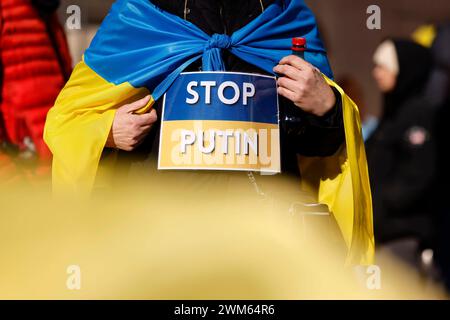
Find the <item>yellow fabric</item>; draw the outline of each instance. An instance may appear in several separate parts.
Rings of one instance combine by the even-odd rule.
[[[99,162],[110,131],[116,110],[123,105],[133,102],[149,94],[148,90],[144,88],[137,89],[126,83],[117,86],[104,80],[88,67],[84,62],[80,62],[76,67],[70,79],[58,97],[54,107],[48,113],[44,134],[44,139],[53,154],[53,189],[58,192],[65,191],[80,194],[89,194],[93,187]],[[153,100],[140,112],[146,112],[154,102]]]
[[[318,191],[319,202],[327,204],[335,218],[340,228],[345,241],[349,250],[347,264],[359,264],[368,265],[373,263],[374,259],[375,246],[373,232],[372,203],[367,164],[364,144],[362,138],[359,112],[355,104],[338,85],[329,79],[326,79],[329,84],[334,87],[341,93],[346,140],[346,145],[339,150],[334,156],[323,158],[312,158],[300,157],[299,162],[302,175],[302,184],[305,189]]]
[[[100,159],[111,128],[116,109],[126,104],[137,100],[150,93],[145,89],[137,89],[126,83],[117,86],[107,82],[90,69],[85,63],[81,62],[75,69],[73,74],[58,98],[55,105],[49,112],[45,129],[45,140],[53,153],[53,185],[55,191],[65,190],[79,194],[88,194],[92,189],[97,176]],[[335,156],[327,158],[300,158],[300,164],[304,186],[318,190],[319,200],[328,205],[338,223],[349,250],[348,262],[354,264],[369,264],[373,262],[374,249],[371,198],[366,160],[357,107],[335,83],[328,79],[329,84],[337,88],[342,96],[346,141],[346,145]],[[142,112],[148,111],[154,102],[153,99]]]
[[[432,45],[437,35],[437,31],[435,26],[433,25],[423,25],[413,32],[412,37],[415,42],[425,47],[430,48]]]

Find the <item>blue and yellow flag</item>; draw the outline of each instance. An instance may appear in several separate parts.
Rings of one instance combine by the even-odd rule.
[[[238,57],[272,74],[272,69],[284,57],[291,53],[291,38],[300,36],[306,38],[308,44],[305,59],[321,70],[328,82],[342,93],[346,146],[334,157],[318,159],[302,159],[300,165],[305,184],[319,190],[319,200],[327,204],[338,222],[349,249],[351,261],[357,263],[371,263],[374,251],[371,199],[366,160],[357,107],[331,79],[332,74],[323,45],[319,37],[315,18],[302,0],[277,0],[253,21],[230,36],[218,34],[209,36],[193,24],[158,8],[148,0],[119,0],[113,6],[81,62],[76,67],[71,77],[48,115],[44,134],[45,139],[53,154],[53,179],[54,189],[68,189],[77,193],[89,192],[92,188],[96,177],[101,156],[110,131],[116,110],[122,106],[150,94],[153,98],[141,112],[147,112],[157,100],[161,98],[180,73],[196,60],[202,59],[204,71],[221,71],[225,70],[220,50],[228,50]]]

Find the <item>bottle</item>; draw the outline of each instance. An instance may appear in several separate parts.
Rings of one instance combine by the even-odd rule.
[[[297,38],[292,38],[292,54],[304,59],[304,54],[307,47],[306,46],[306,39],[301,37],[295,37]]]
[[[280,112],[282,121],[281,120],[281,125],[284,131],[289,136],[295,136],[295,134],[298,130],[298,127],[301,126],[304,120],[302,120],[304,116],[301,111],[297,108],[284,108],[281,104],[280,108]],[[304,59],[304,55],[306,48],[306,39],[301,37],[292,38],[292,54]]]

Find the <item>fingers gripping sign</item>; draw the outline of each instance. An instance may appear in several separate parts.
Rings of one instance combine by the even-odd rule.
[[[333,91],[326,82],[321,72],[315,67],[301,58],[294,55],[290,55],[282,59],[274,69],[275,72],[281,75],[278,80],[278,93],[291,101],[298,107],[309,113],[319,116],[322,116],[332,109],[336,102],[336,98]]]

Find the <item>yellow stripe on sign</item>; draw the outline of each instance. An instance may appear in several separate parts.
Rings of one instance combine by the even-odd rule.
[[[162,129],[160,151],[160,158],[159,169],[166,169],[248,170],[279,172],[280,166],[280,153],[279,130],[277,125],[271,124],[229,121],[164,121]]]

